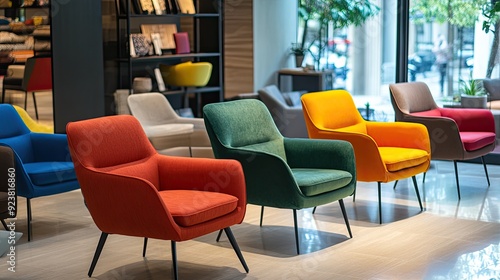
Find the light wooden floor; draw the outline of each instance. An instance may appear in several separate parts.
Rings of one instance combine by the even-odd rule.
[[[349,240],[338,204],[334,203],[319,207],[314,215],[307,209],[299,211],[299,231],[302,255],[295,255],[292,210],[266,208],[264,226],[259,228],[260,207],[249,205],[243,224],[233,226],[233,232],[251,271],[246,274],[225,236],[219,243],[215,242],[216,233],[177,244],[180,279],[422,279],[500,279],[500,166],[488,166],[492,185],[488,188],[481,164],[459,163],[462,200],[458,201],[452,162],[433,161],[424,185],[420,175],[418,180],[425,211],[420,211],[410,179],[401,181],[395,191],[390,184],[383,184],[383,225],[378,225],[377,183],[358,183],[356,203],[347,198],[345,202],[354,237]],[[6,256],[0,258],[0,279],[88,279],[87,273],[100,233],[93,223],[83,203],[81,192],[77,191],[32,200],[33,218],[33,240],[28,243],[25,234],[16,246],[16,273],[9,272]],[[94,272],[94,279],[171,279],[170,241],[150,240],[146,259],[142,257],[142,238],[110,235]],[[19,211],[15,230],[26,233],[26,220],[25,199],[19,198]]]

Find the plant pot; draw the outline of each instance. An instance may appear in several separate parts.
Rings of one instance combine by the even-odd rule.
[[[487,95],[479,96],[462,95],[461,98],[461,107],[466,108],[487,108]]]
[[[295,55],[296,68],[297,67],[302,67],[302,66],[304,59],[304,55]]]

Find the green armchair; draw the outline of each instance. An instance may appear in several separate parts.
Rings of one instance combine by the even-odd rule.
[[[292,209],[294,216],[294,224],[297,254],[300,254],[297,223],[297,210],[314,207],[333,202],[338,200],[350,237],[352,235],[342,199],[353,194],[356,186],[356,176],[354,152],[351,144],[345,141],[333,140],[318,140],[299,138],[287,138],[282,136],[276,126],[267,108],[261,101],[248,99],[219,103],[208,104],[203,108],[205,123],[215,157],[223,159],[236,159],[241,163],[244,171],[247,189],[247,203],[262,206],[261,219],[261,226],[264,206],[288,209]]]

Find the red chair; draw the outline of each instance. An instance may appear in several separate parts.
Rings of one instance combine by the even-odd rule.
[[[52,90],[52,72],[51,57],[29,57],[26,61],[23,78],[10,77],[6,77],[3,79],[2,98],[2,103],[4,103],[6,90],[10,90],[25,91],[25,97],[24,108],[26,111],[27,105],[27,100],[28,92],[32,93],[36,117],[36,119],[39,119],[35,94],[38,91],[47,91]]]
[[[234,160],[220,160],[204,158],[188,158],[167,156],[158,154],[147,138],[140,124],[134,116],[120,115],[68,123],[67,128],[69,147],[85,203],[96,225],[102,232],[88,275],[91,276],[108,235],[113,234],[141,237],[145,237],[143,255],[145,255],[148,238],[171,240],[174,278],[178,278],[176,255],[176,242],[188,240],[223,229],[247,273],[248,268],[230,229],[231,226],[242,222],[246,208],[246,192],[244,175],[240,163]]]
[[[420,123],[426,126],[428,130],[431,142],[431,155],[432,159],[443,160],[452,160],[454,164],[455,173],[458,195],[460,200],[460,192],[457,165],[457,160],[466,160],[481,157],[489,187],[490,184],[487,169],[483,156],[494,150],[496,143],[496,139],[494,118],[490,110],[482,109],[442,108],[437,106],[427,85],[422,82],[411,82],[409,83],[399,83],[390,85],[391,99],[393,107],[395,111],[396,121],[413,122]]]

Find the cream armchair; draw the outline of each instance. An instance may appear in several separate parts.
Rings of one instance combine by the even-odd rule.
[[[162,154],[177,156],[214,158],[210,142],[205,127],[203,118],[190,118],[180,117],[174,110],[164,95],[160,93],[152,92],[150,93],[133,94],[128,97],[127,101],[131,112],[140,122],[150,141],[158,152]]]

